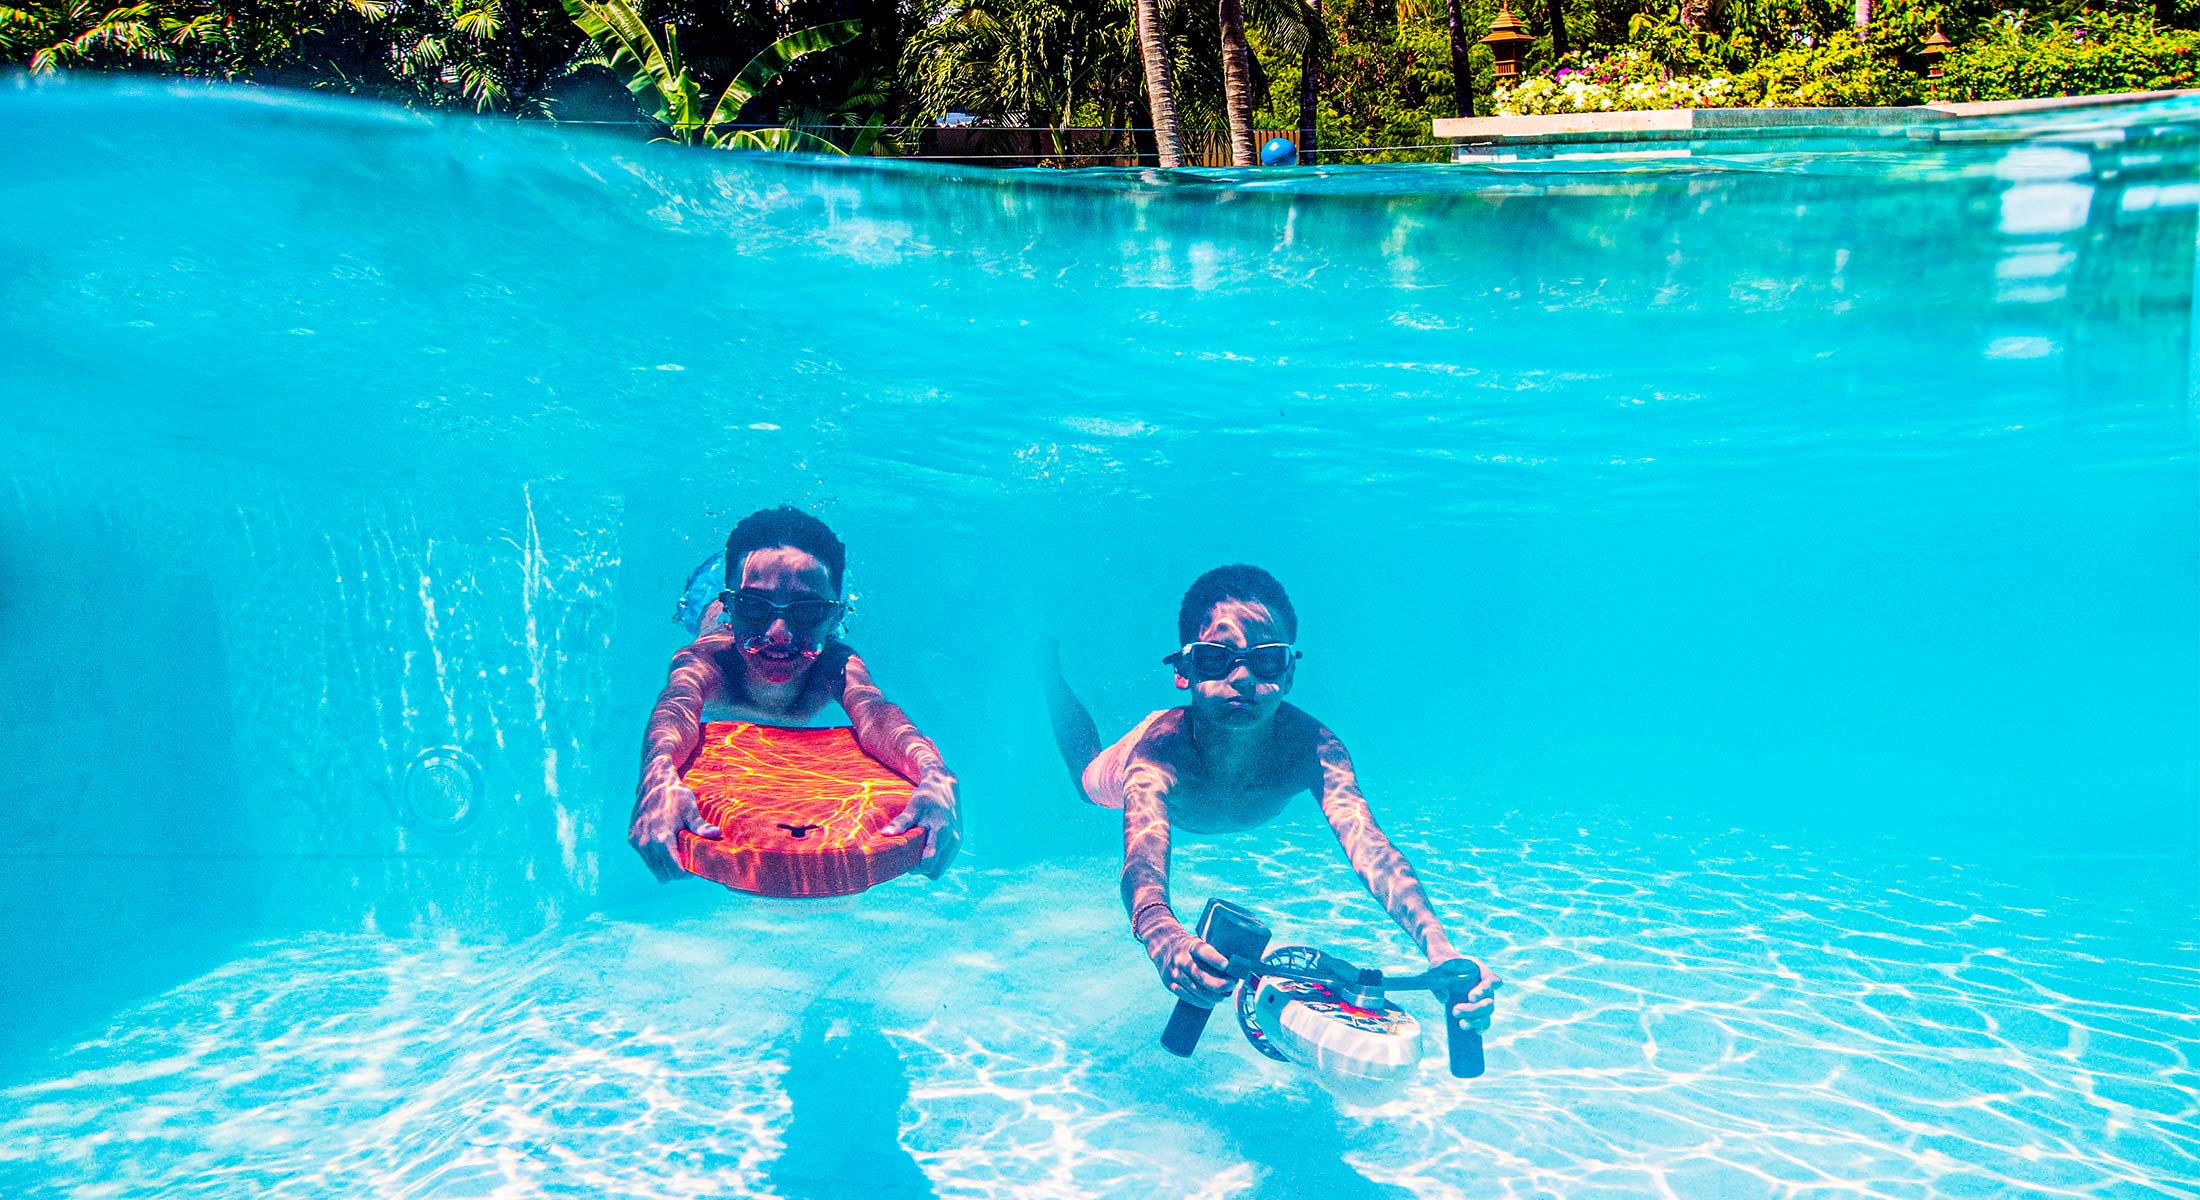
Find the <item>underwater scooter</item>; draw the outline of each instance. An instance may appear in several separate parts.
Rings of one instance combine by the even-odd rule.
[[[1220,899],[1210,899],[1199,920],[1198,936],[1230,959],[1226,974],[1237,981],[1237,1015],[1248,1040],[1265,1056],[1315,1068],[1324,1085],[1352,1099],[1380,1093],[1411,1074],[1419,1059],[1420,1029],[1412,1017],[1387,999],[1390,992],[1427,991],[1441,1002],[1452,1076],[1478,1078],[1485,1068],[1481,1035],[1454,1022],[1449,1009],[1480,981],[1480,967],[1472,959],[1457,959],[1416,974],[1387,974],[1308,947],[1293,946],[1267,952],[1271,931],[1250,911]],[[1195,1048],[1212,1010],[1180,999],[1161,1038],[1163,1047],[1187,1058]]]

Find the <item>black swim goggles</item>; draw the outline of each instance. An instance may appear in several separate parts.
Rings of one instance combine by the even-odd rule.
[[[1226,678],[1241,661],[1255,679],[1272,682],[1280,678],[1301,655],[1291,643],[1281,642],[1266,643],[1241,649],[1213,642],[1200,641],[1186,644],[1178,652],[1163,659],[1163,663],[1176,666],[1189,677],[1201,680],[1218,680]]]
[[[737,625],[758,630],[768,629],[775,620],[783,620],[792,632],[813,632],[836,617],[842,607],[839,601],[811,598],[798,599],[784,604],[775,603],[754,592],[729,590],[721,592],[720,601],[724,610]]]

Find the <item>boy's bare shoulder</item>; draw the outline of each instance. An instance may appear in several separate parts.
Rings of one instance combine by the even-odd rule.
[[[1309,785],[1318,788],[1324,759],[1333,752],[1341,752],[1342,745],[1325,725],[1308,712],[1286,702],[1280,706],[1275,719],[1278,723],[1278,744],[1286,758],[1282,765],[1288,777],[1316,781]]]
[[[1276,715],[1279,739],[1286,745],[1294,748],[1303,747],[1312,751],[1325,742],[1337,742],[1336,735],[1311,714],[1287,701],[1280,705]]]
[[[1173,707],[1152,712],[1140,723],[1138,745],[1143,746],[1155,745],[1183,739],[1190,711],[1188,707]]]
[[[1190,711],[1186,706],[1153,711],[1139,725],[1134,732],[1135,739],[1130,746],[1130,755],[1133,761],[1142,760],[1173,766],[1181,756],[1190,752],[1191,744],[1185,733]]]
[[[683,666],[704,666],[718,670],[722,673],[726,664],[726,656],[734,651],[734,641],[730,633],[715,632],[703,635],[676,651],[672,660],[672,668],[677,669]]]
[[[803,704],[821,707],[826,703],[844,700],[848,686],[848,673],[851,660],[860,665],[864,678],[868,681],[868,665],[851,645],[835,638],[829,640],[822,653],[812,667],[804,687]],[[871,685],[875,691],[878,685],[873,680]]]

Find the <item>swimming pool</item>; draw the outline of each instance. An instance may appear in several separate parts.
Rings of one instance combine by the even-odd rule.
[[[699,154],[271,95],[66,88],[0,95],[0,750],[0,900],[0,1195],[784,1195],[2197,1195],[2200,615],[2193,331],[2198,109],[2179,101],[1948,141],[1797,139],[1708,158],[1083,177]],[[1510,979],[1482,1080],[1451,1081],[1435,1049],[1401,1101],[1345,1108],[1217,1025],[1188,1062],[1154,1045],[1169,1004],[1122,925],[1116,824],[1071,795],[1045,730],[1030,648],[1049,633],[1108,734],[1166,703],[1175,598],[1198,570],[1233,559],[1267,565],[1293,590],[1307,652],[1294,696],[1348,741],[1377,810],[1451,920]],[[968,846],[949,878],[806,907],[652,883],[622,842],[642,722],[681,634],[668,620],[683,580],[743,512],[785,499],[818,511],[851,546],[852,639],[963,777]],[[1179,841],[1176,905],[1229,895],[1297,939],[1400,965],[1410,954],[1304,808],[1262,836]]]

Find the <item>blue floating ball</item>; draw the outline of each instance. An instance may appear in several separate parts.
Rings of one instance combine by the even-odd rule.
[[[1279,166],[1296,165],[1298,158],[1298,152],[1296,146],[1290,139],[1280,136],[1269,139],[1263,146],[1260,153],[1260,162],[1266,166]]]

